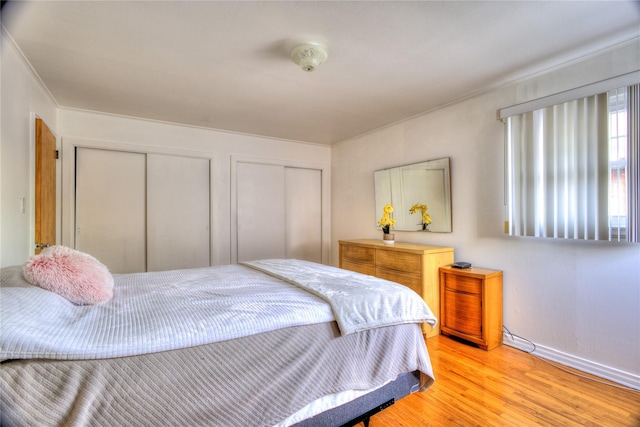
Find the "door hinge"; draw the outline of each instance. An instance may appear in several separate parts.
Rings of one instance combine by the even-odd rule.
[[[55,158],[58,159],[59,159],[59,150],[55,150]]]

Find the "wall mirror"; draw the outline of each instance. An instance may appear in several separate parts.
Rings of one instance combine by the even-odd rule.
[[[395,231],[403,231],[452,232],[452,221],[450,171],[450,158],[442,158],[414,164],[376,171],[374,174],[375,186],[376,224],[383,211],[384,204],[392,203],[394,209],[393,215],[396,220]],[[415,204],[426,205],[428,213],[432,222],[424,230],[421,211],[411,214],[410,210]]]

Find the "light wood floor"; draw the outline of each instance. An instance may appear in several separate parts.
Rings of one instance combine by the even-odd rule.
[[[371,418],[370,427],[476,426],[627,426],[640,427],[640,392],[630,391],[591,381],[561,370],[530,354],[504,345],[488,352],[443,336],[437,336],[427,340],[427,345],[433,364],[436,380],[435,384],[427,391],[410,395]]]

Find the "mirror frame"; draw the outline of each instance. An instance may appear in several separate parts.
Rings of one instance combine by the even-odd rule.
[[[396,221],[395,231],[411,231],[452,232],[452,211],[450,158],[446,157],[397,167],[379,170],[374,172],[376,223],[382,214],[383,208],[387,203],[391,203],[394,208],[393,215]],[[432,220],[425,231],[421,225],[421,213],[411,214],[410,209],[415,203],[426,204]]]

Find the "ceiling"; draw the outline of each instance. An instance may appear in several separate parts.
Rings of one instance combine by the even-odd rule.
[[[477,1],[21,1],[2,4],[2,24],[60,106],[320,144],[330,144],[374,130],[596,51],[640,35],[640,3],[636,1]],[[303,72],[288,56],[295,43],[311,40],[327,45],[330,57],[315,72]]]

